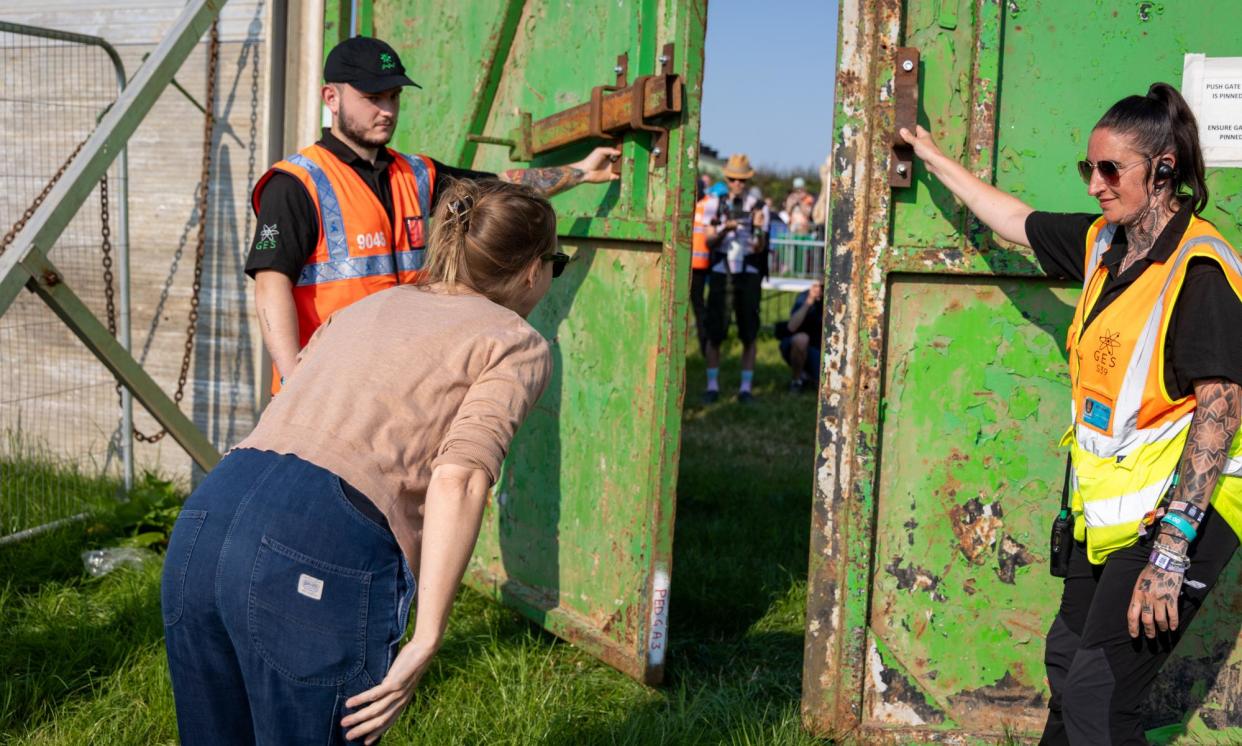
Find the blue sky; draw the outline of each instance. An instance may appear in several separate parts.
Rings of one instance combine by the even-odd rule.
[[[757,165],[782,168],[801,166],[819,167],[829,153],[836,48],[837,0],[778,0],[758,3],[741,0],[709,0],[701,136],[702,142],[718,150],[723,158],[732,152],[746,152]]]

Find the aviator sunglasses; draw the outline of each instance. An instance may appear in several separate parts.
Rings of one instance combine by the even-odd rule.
[[[1093,171],[1098,170],[1101,177],[1108,186],[1115,187],[1119,185],[1122,172],[1136,165],[1150,161],[1154,158],[1152,156],[1126,164],[1119,164],[1115,161],[1109,160],[1104,160],[1094,163],[1085,159],[1078,162],[1078,170],[1083,182],[1089,184]]]
[[[570,256],[564,253],[558,251],[546,254],[541,257],[544,261],[551,261],[553,264],[553,278],[559,278],[562,274],[570,260]]]

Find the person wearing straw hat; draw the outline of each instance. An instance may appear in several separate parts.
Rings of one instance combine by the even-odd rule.
[[[711,253],[711,269],[708,278],[706,363],[707,367],[707,386],[703,396],[705,404],[719,400],[719,369],[720,347],[727,336],[729,324],[727,297],[732,289],[732,304],[740,340],[743,346],[741,379],[738,396],[738,402],[747,403],[753,399],[752,389],[756,350],[755,342],[760,324],[759,311],[762,279],[767,273],[767,239],[768,210],[762,201],[746,196],[748,183],[755,173],[746,154],[738,153],[730,156],[723,170],[728,192],[706,208],[717,219],[706,227],[706,241]]]

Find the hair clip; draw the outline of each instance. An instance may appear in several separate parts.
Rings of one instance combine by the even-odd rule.
[[[474,206],[474,198],[470,195],[466,195],[458,199],[454,200],[448,204],[448,209],[454,220],[460,222],[463,233],[468,233],[470,224],[470,213]]]

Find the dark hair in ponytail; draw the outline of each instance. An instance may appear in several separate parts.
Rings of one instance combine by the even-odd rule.
[[[1120,100],[1109,109],[1096,125],[1095,129],[1108,129],[1131,137],[1137,150],[1152,158],[1171,151],[1177,160],[1170,186],[1175,194],[1188,192],[1193,213],[1198,216],[1207,205],[1209,197],[1197,123],[1193,113],[1180,93],[1171,85],[1164,83],[1153,83],[1145,96],[1133,95]],[[1151,174],[1157,163],[1148,162],[1147,173]]]

